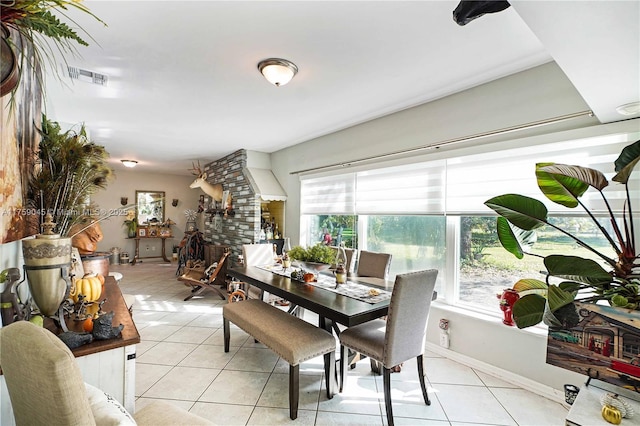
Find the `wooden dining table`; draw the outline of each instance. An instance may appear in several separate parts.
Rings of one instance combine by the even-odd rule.
[[[387,315],[390,299],[373,304],[317,287],[311,284],[292,279],[255,266],[235,266],[227,270],[227,274],[241,281],[257,287],[269,293],[282,298],[297,306],[319,314],[319,326],[329,331],[337,331],[336,323],[349,327],[360,324]],[[348,280],[373,287],[391,291],[393,286],[393,282],[375,278],[365,277],[349,276]]]
[[[338,324],[349,327],[364,323],[384,316],[388,314],[390,299],[373,304],[315,286],[309,283],[301,282],[256,266],[236,266],[227,270],[227,274],[238,280],[255,286],[265,291],[288,301],[296,307],[303,308],[318,314],[319,318],[318,326],[330,332],[340,333]],[[374,288],[392,291],[394,282],[374,277],[359,277],[355,275],[349,275],[348,280]],[[348,364],[352,365],[364,356],[349,350],[349,357]],[[371,368],[374,373],[380,374],[381,370],[378,362],[371,358]],[[437,299],[437,292],[433,291],[432,300]]]

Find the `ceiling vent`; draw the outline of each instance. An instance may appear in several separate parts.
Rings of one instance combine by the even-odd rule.
[[[72,79],[104,86],[106,86],[108,79],[107,75],[75,67],[67,66],[68,72],[69,77]]]

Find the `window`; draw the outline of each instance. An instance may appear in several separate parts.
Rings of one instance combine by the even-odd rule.
[[[504,289],[512,287],[519,279],[532,278],[545,281],[546,275],[540,272],[545,270],[542,257],[527,255],[522,259],[518,259],[501,246],[496,231],[496,217],[480,216],[462,216],[459,221],[460,230],[458,268],[459,303],[485,308],[495,305],[497,294],[501,294]],[[550,254],[565,253],[594,260],[605,266],[601,259],[591,252],[579,246],[575,241],[564,234],[550,227],[544,227],[537,230],[537,240],[532,249],[532,253],[539,256],[545,256]],[[613,250],[592,221],[585,217],[551,217],[550,222],[564,229],[571,229],[572,233],[595,249],[608,256],[614,257]]]
[[[378,163],[369,169],[328,176],[301,176],[301,241],[311,245],[320,240],[324,227],[330,233],[334,244],[344,241],[347,247],[392,253],[391,280],[396,274],[421,269],[436,268],[440,271],[437,286],[439,296],[449,303],[499,314],[497,295],[522,278],[545,279],[542,257],[527,256],[520,261],[501,247],[495,229],[496,216],[483,203],[491,197],[507,193],[517,193],[530,196],[545,203],[552,221],[576,231],[583,240],[613,257],[611,247],[582,209],[567,209],[547,200],[536,185],[535,163],[550,161],[595,168],[603,172],[610,182],[614,174],[613,163],[623,148],[638,138],[638,134],[619,134],[607,136],[501,150],[386,167]],[[538,240],[532,253],[542,256],[562,252],[599,260],[562,233],[550,227],[537,229]],[[614,211],[623,211],[625,195],[620,186],[612,182],[604,191]],[[589,190],[581,199],[597,217],[603,216],[606,207],[597,191]],[[637,192],[640,185],[640,173],[632,174],[631,190]]]
[[[446,255],[445,250],[445,216],[420,216],[416,215],[406,216],[382,216],[310,215],[305,217],[308,239],[305,245],[313,245],[322,241],[325,228],[331,233],[332,245],[338,245],[343,241],[348,248],[359,248],[371,251],[388,253],[392,255],[390,274],[391,279],[400,273],[425,269],[437,269],[443,272]],[[443,275],[439,274],[436,291],[442,291],[440,286],[443,281]],[[357,229],[364,229],[359,234]],[[359,239],[359,235],[367,236]]]

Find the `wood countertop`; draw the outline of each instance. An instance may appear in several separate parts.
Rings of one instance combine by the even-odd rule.
[[[105,340],[95,340],[91,343],[79,347],[72,350],[73,354],[77,357],[84,356],[134,344],[140,343],[140,336],[130,313],[128,310],[118,284],[112,276],[106,276],[105,280],[104,293],[99,300],[107,299],[102,308],[103,312],[107,313],[114,310],[113,326],[124,325],[121,335],[116,338]],[[82,322],[66,318],[66,324],[70,331],[75,331],[82,332]],[[63,330],[57,329],[53,333],[60,334]],[[51,329],[49,325],[47,328]]]

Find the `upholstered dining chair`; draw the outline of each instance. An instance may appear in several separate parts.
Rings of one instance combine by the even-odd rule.
[[[380,253],[361,250],[358,256],[356,275],[364,277],[373,277],[387,279],[392,259],[392,255],[387,253]]]
[[[180,424],[199,425],[207,425],[214,424],[205,419],[169,403],[157,401],[146,406],[131,416],[121,404],[98,389],[83,382],[81,371],[72,352],[60,339],[48,330],[37,326],[28,321],[18,321],[0,329],[0,363],[10,398],[15,419],[17,425],[64,425],[62,426],[115,424],[122,425],[176,425]]]
[[[274,254],[273,245],[269,244],[244,244],[242,247],[242,252],[245,266],[255,266],[272,265],[274,262]],[[251,298],[261,299],[268,298],[268,294],[263,294],[263,292],[254,286],[248,286],[247,291],[247,295]]]
[[[378,319],[345,329],[340,334],[341,353],[340,392],[343,388],[347,363],[346,348],[350,348],[381,363],[383,368],[383,381],[386,412],[389,426],[394,425],[393,418],[390,381],[392,368],[412,358],[417,358],[418,374],[423,397],[425,404],[430,406],[430,402],[425,384],[423,358],[426,335],[427,321],[438,270],[425,270],[421,271],[397,275],[393,289],[389,307],[387,320]]]

